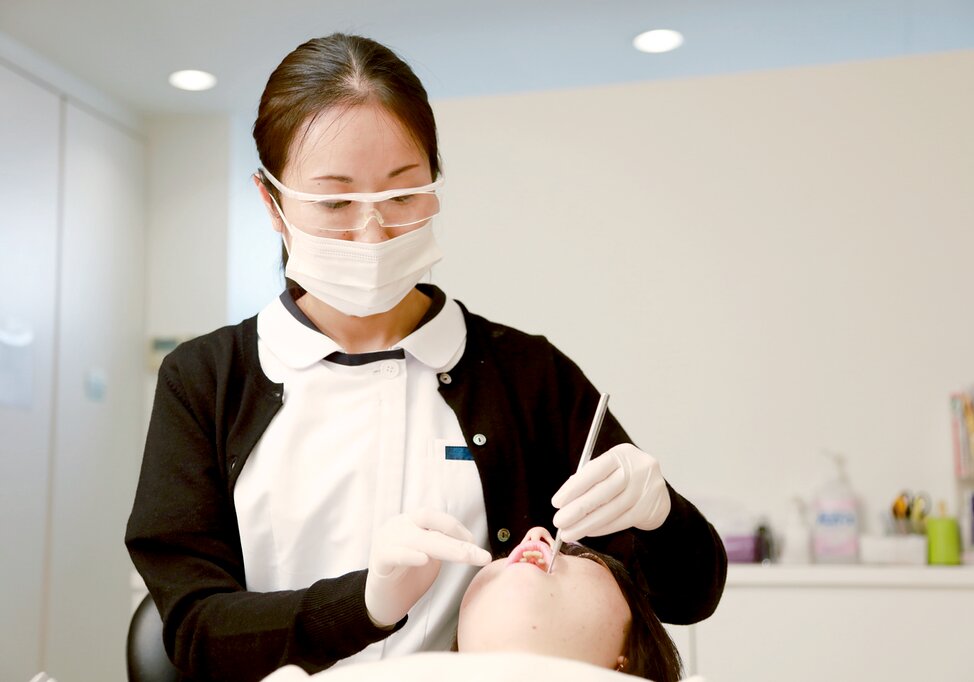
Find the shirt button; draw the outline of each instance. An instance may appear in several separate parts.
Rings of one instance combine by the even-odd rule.
[[[487,439],[483,434],[478,433],[474,435],[472,440],[475,445],[481,446],[485,444]]]
[[[502,542],[507,542],[510,538],[510,532],[507,528],[502,528],[498,530],[497,535],[498,540]]]
[[[380,371],[383,376],[390,379],[396,377],[399,372],[399,366],[395,361],[387,360],[382,363],[380,367]]]
[[[444,372],[439,374],[438,377],[439,380],[442,384],[447,385],[451,384],[452,379],[449,373]]]

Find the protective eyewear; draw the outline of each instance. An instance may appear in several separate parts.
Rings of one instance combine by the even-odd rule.
[[[307,233],[326,232],[355,232],[365,230],[373,218],[382,228],[406,227],[424,224],[440,212],[440,201],[437,191],[443,186],[443,177],[422,187],[400,188],[374,193],[317,194],[297,191],[286,186],[262,166],[258,171],[259,176],[268,180],[281,194],[299,202],[294,214],[294,226]]]

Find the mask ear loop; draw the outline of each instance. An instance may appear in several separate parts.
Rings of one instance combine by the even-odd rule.
[[[262,184],[274,206],[281,220],[286,232],[291,233],[294,229],[288,221],[273,194],[268,189],[264,181],[265,180],[263,171],[258,171],[255,175]],[[282,239],[286,253],[290,256],[290,251],[287,236],[282,231]]]

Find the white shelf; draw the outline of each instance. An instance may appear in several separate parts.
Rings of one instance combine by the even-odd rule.
[[[974,589],[974,566],[884,566],[855,564],[847,565],[784,565],[728,564],[727,587],[794,587],[883,588],[964,589]]]

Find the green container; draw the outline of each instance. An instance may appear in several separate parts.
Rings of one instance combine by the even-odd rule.
[[[957,520],[951,517],[935,517],[926,519],[926,530],[928,541],[928,563],[934,565],[959,565],[961,561],[961,546],[959,526]]]

